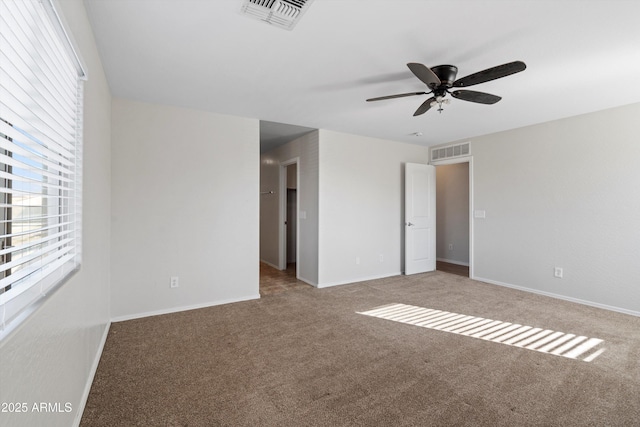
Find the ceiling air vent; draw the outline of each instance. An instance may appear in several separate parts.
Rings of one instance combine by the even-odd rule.
[[[281,28],[292,30],[313,1],[314,0],[244,0],[241,10],[243,14]]]
[[[438,161],[464,156],[468,156],[470,153],[470,145],[469,141],[464,143],[451,145],[449,146],[433,148],[431,150],[431,161]]]

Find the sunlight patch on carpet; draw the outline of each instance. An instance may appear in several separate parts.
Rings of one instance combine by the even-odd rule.
[[[591,338],[544,329],[443,311],[402,304],[390,304],[365,311],[356,313],[374,317],[471,337],[564,357],[588,362],[592,361],[606,350],[602,346],[604,341],[597,338]]]

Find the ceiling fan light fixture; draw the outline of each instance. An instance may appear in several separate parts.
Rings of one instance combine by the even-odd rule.
[[[445,99],[442,97],[437,97],[436,100],[432,101],[431,103],[431,107],[433,107],[437,105],[441,106],[442,104],[446,105],[450,104],[450,99]]]
[[[450,104],[450,99],[443,99],[445,98],[441,96],[437,96],[435,100],[430,103],[430,106],[433,107],[438,106],[438,111],[440,114],[443,110],[442,106]]]

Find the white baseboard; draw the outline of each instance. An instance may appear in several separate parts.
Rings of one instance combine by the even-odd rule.
[[[478,277],[477,276],[472,278],[474,280],[496,285],[510,288],[532,293],[546,296],[558,299],[576,303],[593,307],[630,315],[640,317],[640,312],[623,308],[594,302],[571,297],[566,296],[544,291],[528,288],[507,283],[484,278]]]
[[[445,262],[447,263],[464,266],[469,267],[470,264],[468,263],[442,258],[436,258],[437,261]]]
[[[401,272],[393,272],[393,273],[359,278],[343,281],[330,282],[326,283],[322,283],[317,285],[318,288],[324,288],[343,285],[348,284],[356,283],[366,281],[386,278],[401,275]]]
[[[306,283],[312,286],[317,288],[319,286],[313,281],[312,281],[300,276],[299,276],[295,278]]]
[[[108,322],[105,327],[97,352],[89,372],[87,380],[76,414],[73,425],[75,427],[79,427],[82,417],[90,392],[104,348],[107,339],[111,324],[111,322]]]
[[[257,299],[260,298],[259,292],[258,294],[225,300],[221,300],[193,305],[176,307],[135,314],[120,316],[112,318],[112,322],[118,322],[153,316],[173,313],[191,310],[226,304]]]

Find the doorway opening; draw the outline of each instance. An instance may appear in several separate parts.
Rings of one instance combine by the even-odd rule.
[[[308,268],[308,245],[305,241],[304,224],[297,220],[306,218],[306,212],[300,202],[307,197],[305,183],[300,177],[305,177],[303,152],[305,144],[314,139],[308,135],[318,131],[315,129],[274,122],[260,121],[260,236],[259,267],[260,271],[259,288],[261,296],[301,286],[308,288],[312,286],[299,278]]]
[[[473,278],[472,269],[472,229],[473,225],[471,215],[472,200],[471,159],[456,159],[456,161],[444,162],[436,165],[436,270]]]
[[[299,159],[298,157],[280,163],[278,167],[279,173],[279,184],[277,194],[278,198],[277,219],[278,223],[277,232],[278,248],[277,261],[270,263],[264,261],[260,263],[260,296],[266,296],[276,294],[290,290],[310,288],[310,286],[298,279],[299,241],[299,227],[298,223],[300,194],[299,189]]]

